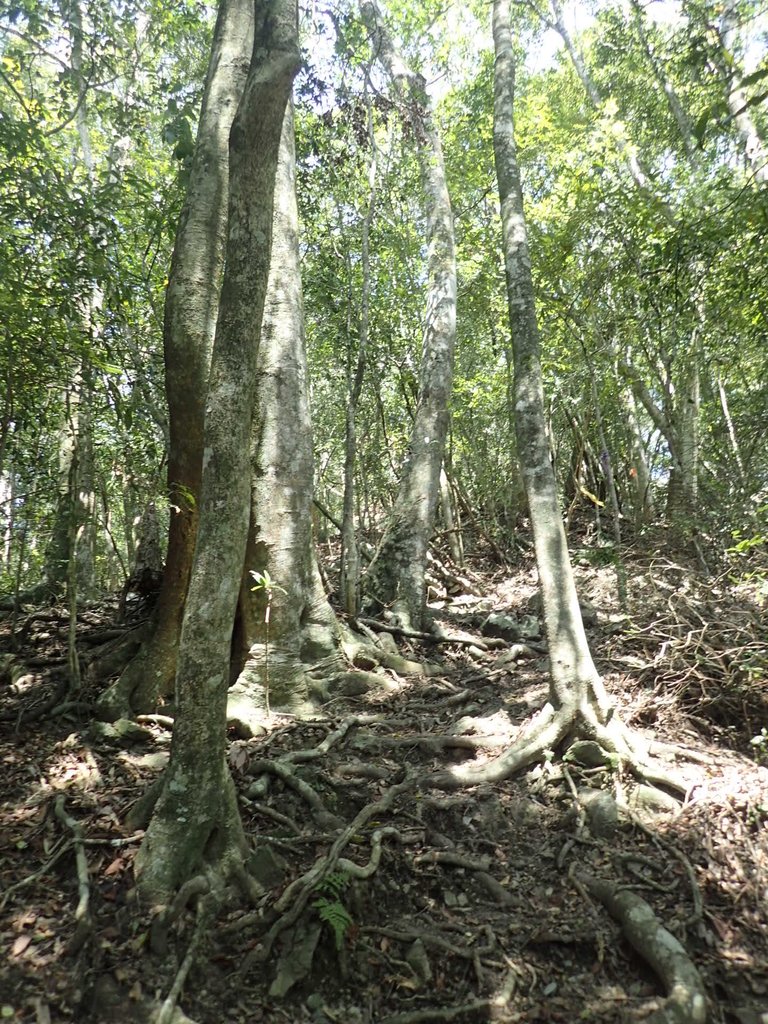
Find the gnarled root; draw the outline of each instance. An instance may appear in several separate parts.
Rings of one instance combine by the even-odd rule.
[[[613,714],[605,722],[601,721],[592,709],[555,708],[548,702],[522,730],[516,742],[499,756],[479,766],[471,762],[455,766],[450,771],[438,772],[428,778],[428,784],[440,789],[451,790],[464,786],[503,781],[529,765],[547,758],[566,740],[570,743],[577,739],[594,740],[608,755],[612,755],[639,779],[684,794],[687,787],[649,759],[643,748],[642,741]]]
[[[667,992],[667,999],[661,1007],[645,1020],[653,1024],[705,1024],[707,1017],[707,1002],[700,975],[681,944],[658,920],[649,904],[633,893],[624,889],[619,890],[609,882],[590,876],[581,875],[576,879],[597,899],[601,902],[620,925],[627,940],[660,978]]]

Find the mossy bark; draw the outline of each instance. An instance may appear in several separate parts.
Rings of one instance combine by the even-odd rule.
[[[258,6],[253,55],[245,88],[230,134],[228,229],[225,272],[212,359],[207,402],[197,544],[182,629],[176,678],[177,713],[169,763],[159,800],[136,860],[137,884],[144,899],[162,904],[187,877],[203,867],[227,874],[232,860],[239,862],[243,844],[242,829],[224,756],[232,625],[241,585],[249,516],[249,444],[254,405],[257,357],[270,263],[273,197],[281,131],[293,80],[299,65],[296,5],[282,1]]]
[[[319,665],[321,672],[340,655],[338,625],[319,577],[312,534],[313,452],[308,390],[299,248],[299,227],[295,180],[295,153],[293,109],[289,103],[283,124],[275,187],[271,266],[256,377],[256,404],[251,441],[251,489],[250,522],[235,635],[242,669],[230,697],[231,717],[242,720],[249,708],[258,713],[268,700],[271,706],[298,711],[310,698],[312,668]]]
[[[104,694],[101,703],[122,713],[130,707],[137,712],[152,711],[160,699],[173,693],[180,631],[195,547],[199,513],[205,405],[223,270],[227,227],[228,151],[230,130],[242,93],[252,54],[254,7],[252,0],[221,0],[215,31],[187,193],[178,226],[165,300],[163,336],[169,436],[168,493],[171,510],[165,570],[155,611],[153,632],[113,687]]]

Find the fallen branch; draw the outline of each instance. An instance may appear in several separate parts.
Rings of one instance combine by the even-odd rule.
[[[352,622],[360,623],[380,632],[385,632],[411,639],[418,640],[422,642],[436,644],[450,644],[462,646],[473,646],[486,651],[497,644],[489,644],[487,639],[443,636],[430,632],[410,629],[374,619],[365,617],[359,617]]]

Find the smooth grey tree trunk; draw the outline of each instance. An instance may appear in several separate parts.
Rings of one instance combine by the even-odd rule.
[[[233,786],[225,761],[226,710],[233,622],[241,586],[250,510],[250,441],[256,390],[257,356],[270,267],[273,199],[281,133],[293,80],[299,65],[296,4],[288,0],[257,4],[253,54],[243,95],[230,133],[228,225],[225,269],[206,406],[203,466],[197,541],[180,642],[176,682],[177,709],[170,758],[156,807],[136,860],[137,885],[143,898],[155,904],[164,902],[177,887],[196,873],[208,873],[214,886],[224,876],[242,874],[244,839]]]
[[[357,355],[353,372],[351,346],[348,357],[348,390],[345,427],[344,489],[342,518],[339,593],[344,609],[349,616],[356,616],[360,610],[361,559],[355,517],[356,501],[355,473],[357,454],[357,412],[362,390],[367,359],[371,286],[370,259],[370,233],[376,205],[377,183],[377,153],[373,127],[373,107],[370,97],[366,92],[368,138],[370,150],[370,159],[368,171],[369,198],[362,224],[360,257],[362,278],[359,313]]]
[[[173,692],[180,629],[195,546],[199,508],[205,410],[211,354],[217,319],[227,225],[228,149],[230,130],[244,87],[253,48],[254,0],[220,0],[189,182],[177,232],[165,300],[163,337],[169,428],[168,493],[171,509],[165,572],[155,612],[153,633],[113,686],[101,697],[101,707],[123,714],[130,704],[137,711],[151,711],[162,697]]]
[[[315,686],[322,688],[322,675],[341,666],[339,631],[319,575],[312,532],[313,472],[312,428],[309,405],[299,245],[293,106],[289,104],[285,115],[276,175],[272,237],[272,258],[258,359],[256,406],[252,433],[251,512],[236,634],[245,664],[229,696],[228,718],[242,726],[271,707],[296,713],[306,707]]]
[[[539,336],[521,184],[514,132],[515,69],[508,0],[495,0],[493,7],[493,29],[495,52],[494,99],[494,155],[500,195],[507,293],[514,360],[514,406],[517,447],[525,485],[534,542],[550,656],[551,683],[550,702],[554,709],[579,709],[604,720],[608,710],[608,699],[593,662],[581,618],[546,433]]]
[[[629,432],[632,458],[631,479],[634,495],[633,504],[635,528],[639,530],[653,519],[654,514],[653,495],[651,487],[651,477],[637,411],[635,396],[630,386],[619,377],[618,383],[625,421]]]
[[[374,56],[381,62],[407,109],[418,150],[427,224],[428,265],[427,301],[421,358],[419,396],[413,425],[409,454],[402,471],[399,490],[382,539],[364,584],[367,595],[380,607],[390,609],[406,627],[422,628],[426,601],[425,575],[428,545],[433,531],[439,492],[439,479],[448,428],[456,330],[456,271],[453,220],[440,138],[424,79],[405,64],[397,50],[374,0],[362,0],[360,10],[371,35]]]
[[[549,652],[550,672],[549,700],[521,732],[515,743],[496,759],[481,765],[466,764],[433,777],[435,784],[452,789],[465,784],[497,781],[544,757],[561,744],[577,737],[592,739],[643,778],[680,789],[677,782],[647,760],[647,752],[619,718],[592,659],[577,598],[546,433],[540,349],[530,257],[514,131],[515,66],[508,0],[493,0],[494,71],[494,153],[499,189],[508,302],[514,361],[514,410],[517,446],[529,508]]]
[[[650,768],[642,764],[632,736],[620,721],[592,659],[577,598],[546,433],[539,336],[521,184],[514,132],[515,67],[508,0],[493,0],[493,32],[495,52],[494,93],[494,154],[499,188],[508,301],[514,360],[514,407],[517,447],[528,501],[549,651],[550,669],[549,700],[509,749],[492,761],[479,765],[465,764],[433,777],[435,784],[451,789],[468,783],[491,782],[503,779],[553,750],[568,737],[583,736],[594,740],[649,779]]]

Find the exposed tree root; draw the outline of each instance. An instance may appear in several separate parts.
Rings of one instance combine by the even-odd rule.
[[[413,789],[416,783],[416,779],[410,779],[390,787],[380,799],[363,807],[348,826],[337,836],[327,854],[320,857],[311,868],[287,887],[273,908],[278,917],[265,936],[261,946],[256,948],[244,959],[240,972],[244,977],[258,963],[265,962],[270,956],[276,940],[285,930],[294,925],[304,910],[310,897],[317,886],[329,873],[337,869],[342,851],[370,820],[389,810],[398,796]],[[366,870],[345,862],[345,868],[352,866],[355,871]]]
[[[66,812],[64,805],[64,798],[63,794],[57,797],[54,803],[54,815],[72,832],[78,882],[78,903],[74,914],[75,926],[74,933],[70,939],[68,948],[70,953],[75,953],[80,949],[91,933],[93,925],[90,912],[90,888],[88,868],[82,829],[79,823]]]
[[[592,876],[582,875],[576,878],[595,898],[599,900],[619,923],[627,940],[660,978],[667,992],[666,1002],[645,1020],[653,1024],[703,1024],[707,1019],[707,1002],[701,978],[682,945],[658,920],[649,904],[633,893]]]
[[[501,755],[481,765],[470,763],[455,766],[449,771],[435,773],[426,780],[428,785],[447,790],[457,789],[463,786],[504,781],[529,765],[549,758],[565,740],[569,745],[579,738],[595,741],[606,754],[615,756],[617,763],[628,769],[640,780],[659,785],[684,795],[687,787],[648,758],[642,747],[641,738],[628,729],[614,713],[604,724],[590,708],[586,711],[569,708],[554,709],[548,702],[522,730],[518,740]]]
[[[191,900],[198,896],[210,894],[210,882],[205,875],[199,875],[190,879],[181,886],[171,903],[154,917],[150,932],[150,945],[153,952],[164,956],[168,950],[167,937],[169,929],[181,915]]]
[[[142,900],[161,914],[167,914],[167,906],[185,894],[187,885],[195,887],[194,879],[199,876],[206,878],[210,893],[220,893],[233,883],[247,899],[254,901],[263,896],[263,890],[246,869],[248,847],[238,809],[235,788],[228,770],[223,770],[218,791],[218,803],[205,818],[192,818],[183,802],[179,801],[179,785],[173,777],[160,781],[145,794],[146,804],[140,809],[146,813],[149,804],[156,801],[149,826],[134,863],[137,890]],[[130,814],[131,827],[137,827],[140,814]]]
[[[451,851],[432,850],[427,853],[418,856],[413,859],[413,864],[417,865],[425,863],[440,864],[474,872],[479,883],[503,906],[517,906],[519,901],[495,878],[489,873],[490,862],[489,858],[474,860]]]
[[[254,774],[269,773],[277,777],[301,796],[311,809],[314,820],[321,828],[338,827],[342,822],[327,809],[316,790],[297,776],[291,766],[281,759],[272,761],[268,760],[253,761],[248,770]],[[260,792],[260,787],[252,792],[256,794]]]

